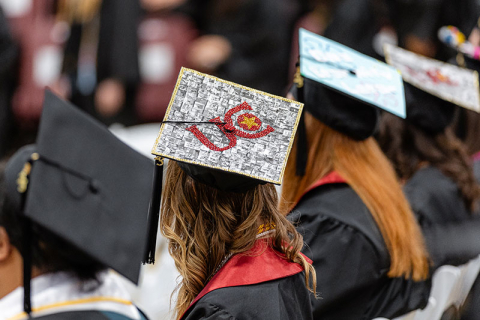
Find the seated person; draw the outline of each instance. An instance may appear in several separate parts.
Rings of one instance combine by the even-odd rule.
[[[134,282],[138,282],[140,264],[146,243],[146,231],[152,163],[122,143],[105,128],[76,108],[47,91],[37,143],[22,148],[5,164],[0,167],[0,320],[33,318],[42,319],[147,319],[133,304],[129,295],[118,280],[118,276],[107,269],[111,268]]]

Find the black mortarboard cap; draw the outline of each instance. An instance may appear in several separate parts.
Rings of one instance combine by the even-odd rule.
[[[153,166],[150,160],[141,155],[116,138],[107,128],[69,103],[57,97],[47,89],[36,145],[23,148],[9,161],[6,170],[7,191],[16,204],[21,206],[26,217],[62,238],[93,258],[137,283],[146,240],[147,215],[152,184],[151,171]],[[30,173],[21,170],[30,165],[32,169]],[[22,205],[21,192],[27,192]]]
[[[446,127],[452,123],[456,110],[457,110],[456,105],[425,92],[408,83],[405,83],[405,91],[407,110],[407,117],[406,121],[423,130],[430,133],[435,134],[443,131]]]

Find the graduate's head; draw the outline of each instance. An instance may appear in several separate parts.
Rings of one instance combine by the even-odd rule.
[[[379,138],[382,148],[394,165],[400,177],[405,180],[410,178],[417,170],[426,165],[430,165],[439,169],[456,183],[461,192],[466,207],[473,211],[474,204],[480,195],[479,188],[476,183],[465,146],[453,135],[450,126],[460,106],[470,110],[480,111],[480,94],[478,88],[478,75],[476,71],[460,67],[456,60],[452,59],[447,63],[442,62],[415,54],[399,48],[387,47],[389,62],[400,70],[405,83],[405,93],[407,108],[407,118],[403,120],[387,115],[383,117]]]
[[[170,252],[182,277],[176,308],[178,315],[181,315],[210,279],[227,255],[245,252],[253,247],[261,224],[275,225],[269,243],[277,252],[284,253],[289,261],[301,264],[308,277],[314,272],[312,268],[299,253],[303,245],[302,237],[277,209],[278,198],[274,184],[280,184],[301,111],[302,105],[293,101],[248,88],[188,69],[182,69],[172,101],[154,147],[154,154],[169,159],[162,199],[160,230],[169,241]]]
[[[465,206],[473,213],[477,201],[480,197],[480,189],[477,184],[471,165],[471,161],[465,145],[456,136],[451,127],[446,127],[440,132],[433,133],[426,131],[414,124],[390,115],[386,114],[382,118],[379,132],[377,139],[383,151],[391,162],[395,169],[399,177],[403,180],[407,180],[413,176],[418,170],[427,165],[430,165],[437,168],[445,175],[454,181],[459,189]]]
[[[256,183],[241,191],[226,191],[198,181],[191,176],[191,170],[183,170],[176,161],[169,161],[163,192],[160,222],[160,229],[164,236],[170,240],[169,245],[170,252],[182,277],[176,308],[177,313],[181,315],[210,279],[227,255],[245,252],[254,246],[260,223],[274,226],[271,236],[273,240],[271,244],[275,250],[285,254],[289,260],[301,264],[306,270],[307,278],[312,277],[312,284],[307,284],[313,291],[316,285],[314,269],[299,253],[303,245],[302,237],[291,223],[279,212],[277,191],[272,183]],[[235,174],[226,175],[234,182],[243,179]],[[201,171],[213,171],[212,174],[218,174],[213,168]]]
[[[106,269],[106,266],[77,248],[64,239],[56,235],[46,228],[33,221],[30,234],[31,240],[31,259],[32,275],[37,275],[47,273],[63,271],[69,273],[86,284],[93,280],[99,280],[98,276],[100,272]],[[20,264],[13,274],[21,274],[23,260],[24,248],[23,243],[25,234],[24,226],[28,218],[23,215],[18,198],[13,197],[8,191],[7,184],[5,177],[5,167],[11,168],[3,163],[0,174],[0,247],[3,254],[0,254],[0,260],[18,263],[20,257]],[[22,149],[13,157],[13,161],[24,155],[26,160],[34,150],[35,146],[29,146]],[[22,286],[21,276],[16,283],[16,286]]]
[[[153,165],[149,160],[126,145],[113,135],[107,128],[72,105],[46,90],[41,120],[36,144],[23,147],[12,156],[5,167],[5,200],[2,206],[1,223],[8,235],[10,243],[20,250],[27,272],[30,266],[39,273],[62,271],[70,272],[82,280],[94,279],[100,270],[112,268],[134,282],[138,282],[141,260],[146,241],[147,214],[151,184],[150,173]],[[25,312],[30,312],[28,290],[25,290]],[[24,272],[24,285],[28,289],[30,273]]]

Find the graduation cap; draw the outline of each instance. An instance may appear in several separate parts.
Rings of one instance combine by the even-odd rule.
[[[244,192],[260,184],[268,183],[281,184],[288,156],[292,146],[296,130],[304,104],[253,89],[189,69],[182,68],[179,75],[171,100],[152,151],[157,156],[153,197],[150,215],[151,219],[149,245],[145,262],[154,262],[155,243],[161,191],[162,163],[161,157],[178,161],[181,168],[196,181],[227,192]]]
[[[134,282],[138,282],[141,261],[145,250],[147,218],[149,202],[149,195],[152,185],[151,173],[152,165],[151,161],[130,148],[118,139],[104,126],[69,103],[57,97],[51,91],[46,90],[42,115],[36,144],[22,149],[13,156],[7,165],[5,173],[8,195],[26,217],[25,221],[36,223],[52,232],[102,264],[115,270]],[[30,312],[29,287],[31,265],[25,267],[25,311]],[[29,262],[29,244],[25,248],[24,261]],[[24,236],[28,237],[31,232],[25,231]]]
[[[478,72],[460,67],[416,54],[392,45],[387,44],[384,49],[387,62],[400,71],[405,82],[407,105],[408,121],[428,132],[437,133],[445,129],[453,120],[457,105],[476,112],[480,112],[480,102],[478,78]]]
[[[305,103],[305,107],[308,112],[328,126],[356,140],[363,140],[373,135],[378,126],[378,109],[387,111],[405,119],[405,103],[402,79],[395,68],[338,43],[300,28],[299,35],[300,58],[295,82],[296,86],[292,91],[297,100]],[[299,141],[297,159],[297,175],[304,175],[308,151],[306,144],[306,134],[302,120],[299,131]]]

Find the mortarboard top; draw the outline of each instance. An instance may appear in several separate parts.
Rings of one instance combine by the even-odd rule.
[[[183,170],[193,178],[211,186],[225,191],[242,192],[260,183],[267,183],[281,184],[287,160],[304,104],[253,89],[189,69],[182,68],[161,128],[152,151],[154,155],[179,161]]]
[[[446,63],[419,55],[386,43],[384,48],[386,59],[388,63],[398,69],[401,73],[404,81],[423,91],[443,100],[480,113],[479,81],[477,72]]]
[[[338,43],[303,29],[300,29],[299,39],[300,53],[300,73],[304,78],[312,80],[332,90],[343,94],[366,105],[374,106],[403,118],[406,116],[403,83],[401,77],[393,67]],[[322,112],[322,101],[318,101],[315,106],[307,102],[308,98],[305,94],[305,106],[309,112]]]
[[[32,161],[23,211],[25,216],[64,239],[95,259],[137,283],[146,240],[147,215],[152,184],[151,171],[153,167],[151,161],[138,153],[119,140],[105,127],[72,105],[46,90],[43,110],[36,145],[21,149],[10,161],[6,169],[7,191],[19,204],[22,176],[19,172],[32,157],[32,152],[36,153]]]

